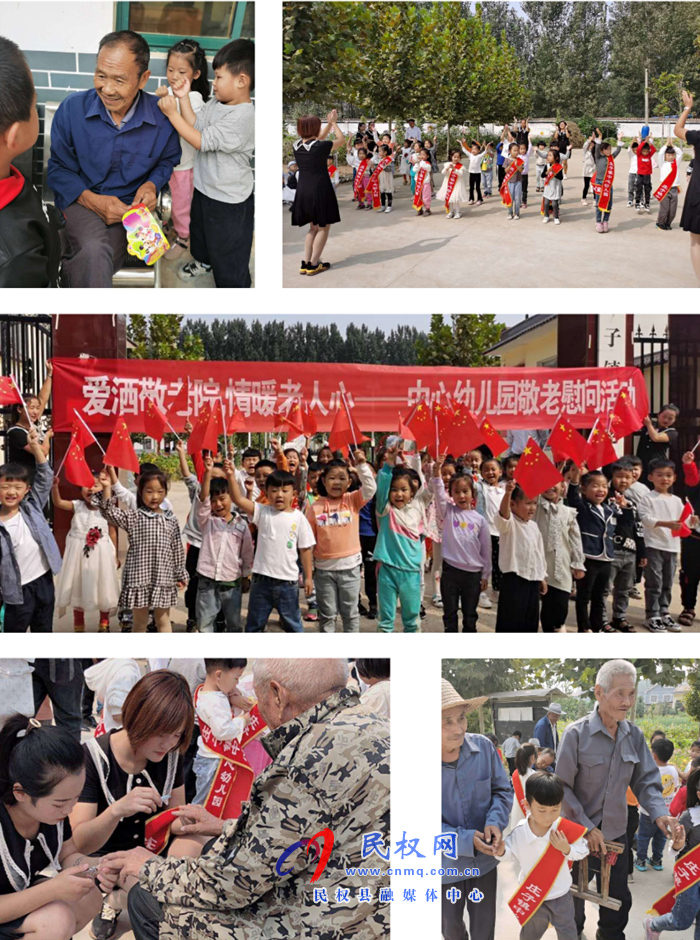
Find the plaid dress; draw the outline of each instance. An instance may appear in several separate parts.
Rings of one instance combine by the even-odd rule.
[[[177,581],[188,583],[189,577],[185,568],[185,555],[178,522],[172,513],[153,512],[143,507],[133,510],[118,509],[116,497],[112,497],[107,503],[101,502],[101,514],[112,524],[125,530],[129,538],[129,545],[123,575],[119,606],[126,609],[151,608],[168,608],[176,606],[178,598]]]

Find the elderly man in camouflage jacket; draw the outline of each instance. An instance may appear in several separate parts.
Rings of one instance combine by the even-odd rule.
[[[345,660],[256,660],[253,675],[259,709],[272,731],[262,742],[274,761],[257,780],[239,818],[221,824],[207,815],[201,806],[180,811],[196,821],[182,832],[220,834],[205,846],[199,858],[160,858],[140,848],[107,857],[122,871],[122,881],[134,874],[141,883],[129,891],[129,916],[137,940],[252,940],[293,938],[297,940],[373,940],[389,932],[389,904],[379,893],[388,887],[388,879],[345,874],[347,869],[362,866],[362,835],[380,831],[385,845],[389,845],[389,731],[387,723],[361,708],[358,693],[346,687],[349,669]],[[281,876],[276,869],[281,855],[293,844],[326,828],[333,830],[333,851],[319,880],[311,884],[319,856],[299,850],[283,862]],[[314,902],[314,889],[325,889],[327,901]],[[370,889],[371,901],[360,901],[360,888]],[[344,889],[347,900],[336,900],[336,889]]]

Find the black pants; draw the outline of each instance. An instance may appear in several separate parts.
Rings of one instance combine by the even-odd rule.
[[[504,181],[505,175],[505,165],[497,165],[497,173],[498,185],[499,191],[502,186]]]
[[[552,217],[555,219],[559,219],[559,210],[560,200],[552,200],[545,197],[544,204],[544,212],[545,218],[548,218],[551,210]]]
[[[364,581],[365,593],[367,597],[370,608],[377,608],[377,593],[376,562],[374,561],[373,554],[376,544],[376,536],[362,536],[361,534],[360,538],[362,557],[364,572]]]
[[[622,902],[621,908],[617,911],[607,908],[599,907],[598,930],[596,937],[600,940],[624,940],[626,926],[628,922],[632,901],[627,882],[628,874],[627,867],[621,859],[625,858],[627,847],[627,835],[623,834],[609,841],[624,843],[625,849],[619,862],[611,867],[610,874],[609,896]],[[579,934],[583,932],[585,920],[585,900],[574,897],[574,906],[576,926]],[[595,876],[597,891],[601,891],[600,872],[600,859],[596,856],[588,856],[588,870],[591,877]],[[578,863],[574,863],[572,874],[573,883],[578,884]]]
[[[584,177],[584,182],[583,186],[582,199],[586,199],[588,194],[591,183],[591,177]]]
[[[576,607],[577,627],[579,632],[591,629],[595,632],[599,632],[604,625],[606,616],[605,597],[610,577],[611,567],[611,562],[586,558],[586,572],[583,578],[577,582],[576,601]]]
[[[393,193],[389,192],[381,192],[380,195],[381,201],[381,205],[391,207],[393,203]]]
[[[442,884],[442,933],[444,940],[484,940],[494,940],[495,932],[497,878],[497,869],[496,868],[477,878],[471,878],[449,884]],[[468,896],[475,887],[485,896],[480,902],[471,901]],[[447,897],[447,893],[452,887],[461,892],[461,896],[453,904]],[[465,904],[469,919],[469,934],[467,931],[464,916]]]
[[[568,608],[570,595],[569,592],[549,586],[546,594],[542,597],[541,610],[541,623],[543,632],[552,632],[564,625],[568,614]]]
[[[527,204],[528,186],[528,175],[524,173],[522,175],[522,204]]]
[[[185,604],[187,608],[187,615],[189,620],[196,621],[196,600],[198,583],[197,568],[200,548],[193,545],[188,545],[186,557],[186,569],[189,576],[189,582],[184,597]]]
[[[200,262],[211,266],[217,288],[228,287],[250,288],[251,284],[249,265],[252,246],[254,218],[254,194],[250,195],[246,201],[236,204],[225,203],[206,196],[195,188],[191,208],[190,249],[193,257]]]
[[[495,536],[491,535],[492,557],[492,569],[491,582],[493,591],[499,592],[502,578],[502,573],[499,566],[499,536]]]
[[[538,632],[539,624],[539,581],[528,581],[513,573],[504,573],[502,576],[499,597],[496,627],[496,632]]]
[[[480,591],[481,572],[469,572],[455,567],[443,558],[442,576],[440,583],[440,588],[443,605],[443,620],[445,632],[459,632],[458,623],[458,612],[461,604],[463,623],[462,632],[476,632],[477,616],[477,607]]]
[[[700,538],[692,535],[687,538],[681,540],[681,561],[680,580],[683,609],[694,610],[696,606],[698,589],[700,582]]]
[[[40,577],[22,586],[23,600],[21,604],[5,604],[4,633],[25,633],[28,627],[31,633],[51,633],[53,629],[54,603],[55,597],[53,578],[50,570]]]
[[[515,769],[515,758],[507,757],[506,759],[509,770],[511,777]]]
[[[33,694],[35,712],[38,711],[47,694],[52,703],[56,725],[73,734],[79,742],[81,734],[82,694],[84,681],[81,661],[77,659],[35,659],[32,676]]]
[[[640,175],[638,174],[636,179],[635,196],[635,205],[638,206],[642,205],[649,206],[650,204],[651,186],[651,175]]]
[[[82,690],[81,711],[83,720],[88,722],[92,719],[95,695],[94,691],[84,684]],[[93,666],[93,659],[81,659],[80,661],[83,671]]]
[[[634,869],[634,842],[639,822],[639,810],[637,806],[628,804],[627,810],[628,814],[627,828],[626,832],[627,838],[627,846],[626,857],[628,874],[632,874]]]
[[[474,201],[475,197],[474,193],[476,189],[476,198],[478,201],[482,201],[481,186],[481,173],[469,173],[469,200]]]

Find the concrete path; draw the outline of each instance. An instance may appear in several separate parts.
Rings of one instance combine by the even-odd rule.
[[[480,207],[466,207],[460,219],[446,220],[444,205],[433,200],[431,217],[417,217],[411,205],[411,191],[397,174],[393,213],[358,211],[352,200],[352,186],[342,183],[338,190],[341,222],[333,226],[323,258],[332,264],[331,270],[310,278],[298,275],[306,228],[292,227],[288,210],[284,208],[284,237],[283,286],[306,288],[364,287],[566,287],[697,287],[689,258],[689,235],[679,228],[687,163],[682,164],[682,190],[678,212],[671,233],[655,228],[658,204],[654,199],[650,214],[627,207],[627,177],[630,159],[624,150],[617,159],[610,233],[603,235],[596,233],[593,199],[589,193],[588,207],[582,206],[582,152],[578,150],[570,162],[559,226],[542,224],[541,196],[536,196],[534,160],[530,172],[531,200],[518,221],[509,221],[497,192]],[[435,181],[436,192],[443,178],[438,174]],[[658,173],[654,175],[654,189],[658,183]]]

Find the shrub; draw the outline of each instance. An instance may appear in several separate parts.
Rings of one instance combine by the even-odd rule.
[[[587,115],[576,120],[584,140],[588,138],[597,126],[598,127],[604,139],[612,141],[617,139],[617,124],[609,121],[598,121],[592,117]]]
[[[144,453],[139,456],[139,462],[149,462],[154,464],[166,473],[171,481],[180,481],[183,479],[180,469],[179,458],[177,454],[166,454]],[[188,456],[188,464],[191,468],[193,474],[194,472],[194,465]]]

